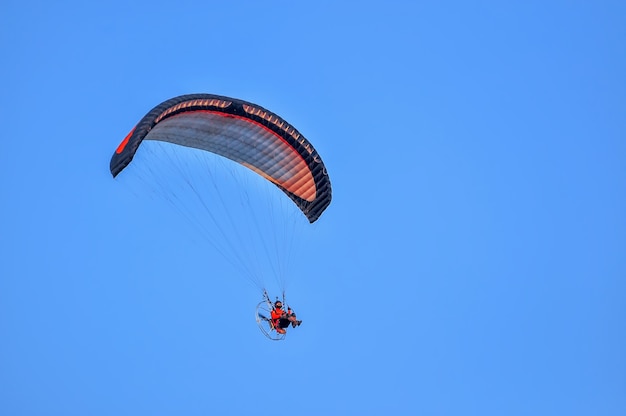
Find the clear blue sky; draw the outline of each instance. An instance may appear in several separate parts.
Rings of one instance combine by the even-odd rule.
[[[0,6],[1,151],[0,156],[0,413],[7,415],[289,415],[625,415],[626,406],[626,4],[622,1],[573,1],[303,2],[121,1],[91,2],[5,1]],[[267,341],[252,318],[259,294],[202,240],[194,239],[168,207],[124,192],[107,168],[113,151],[132,126],[153,106],[173,96],[197,92],[221,94],[255,102],[283,116],[313,142],[329,168],[334,200],[317,224],[310,250],[289,282],[290,298],[305,323],[281,343]]]

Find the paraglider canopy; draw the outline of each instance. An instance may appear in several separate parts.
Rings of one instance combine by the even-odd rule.
[[[331,187],[326,169],[319,155],[308,140],[292,126],[275,114],[258,105],[232,98],[209,94],[192,94],[172,98],[156,106],[138,123],[117,148],[111,160],[110,167],[111,173],[115,177],[129,165],[142,142],[146,140],[162,141],[219,154],[245,166],[273,183],[289,196],[311,223],[317,220],[331,202]]]

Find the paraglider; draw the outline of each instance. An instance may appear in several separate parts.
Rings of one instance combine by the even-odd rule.
[[[283,192],[311,224],[318,220],[331,201],[332,193],[328,173],[320,156],[313,146],[298,130],[274,113],[258,105],[242,100],[211,94],[192,94],[175,97],[156,106],[142,118],[118,146],[110,162],[111,174],[116,177],[130,166],[140,164],[142,168],[150,172],[163,170],[164,182],[186,175],[186,169],[194,160],[196,153],[226,158],[257,174]],[[239,218],[232,218],[228,221],[218,220],[215,211],[221,190],[220,180],[210,178],[213,182],[208,186],[194,184],[186,176],[183,181],[189,184],[189,189],[173,188],[167,198],[175,204],[187,193],[200,200],[206,216],[213,223],[208,225],[200,218],[201,228],[206,229],[211,241],[219,251],[229,252],[229,261],[242,264],[251,250],[238,249],[237,243],[227,241],[232,233],[228,223],[240,223]],[[186,148],[194,156],[171,156],[180,165],[170,171],[161,168],[160,152],[167,153],[170,149],[156,151],[158,157],[138,163],[131,163],[146,144],[155,142],[175,148]],[[253,282],[264,292],[264,299],[257,308],[256,319],[264,334],[275,333],[284,337],[283,329],[270,314],[277,306],[268,300],[263,281],[254,277]],[[198,174],[201,180],[206,180],[214,166],[209,166]],[[262,216],[259,205],[251,205],[252,215]],[[257,228],[258,223],[264,221],[271,222],[262,217],[252,225],[245,229]],[[210,186],[217,190],[207,198],[204,194]],[[226,205],[227,217],[235,207]],[[241,187],[246,188],[249,179],[245,178]],[[247,235],[236,240],[247,240]],[[258,234],[272,234],[259,231]]]
[[[281,340],[285,338],[287,328],[291,325],[292,329],[302,325],[302,320],[298,320],[296,315],[290,306],[283,307],[283,304],[286,304],[284,293],[282,301],[278,299],[272,303],[267,292],[263,293],[264,300],[257,305],[255,317],[258,325],[264,335],[271,340]]]

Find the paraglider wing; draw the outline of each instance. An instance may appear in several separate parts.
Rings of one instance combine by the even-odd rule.
[[[255,104],[227,97],[208,94],[193,94],[175,97],[160,104],[144,116],[118,147],[110,162],[111,173],[115,177],[130,164],[141,143],[145,140],[162,141],[215,153],[244,165],[273,183],[292,199],[312,224],[330,204],[332,194],[330,182],[326,169],[318,153],[308,141],[292,126],[275,114]]]

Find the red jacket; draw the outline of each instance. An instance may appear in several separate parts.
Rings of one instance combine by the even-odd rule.
[[[286,312],[281,308],[274,308],[271,312],[271,319],[275,321],[281,318]]]

